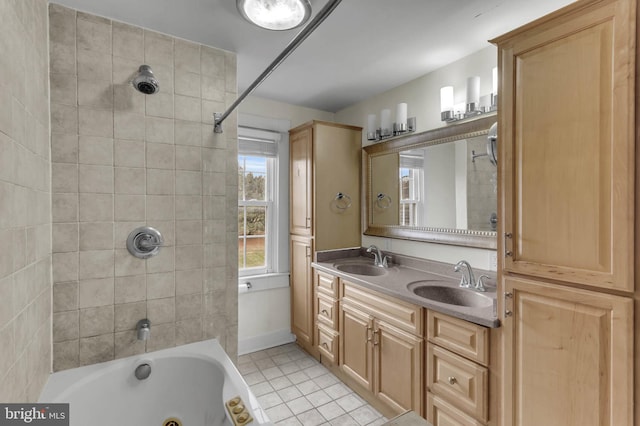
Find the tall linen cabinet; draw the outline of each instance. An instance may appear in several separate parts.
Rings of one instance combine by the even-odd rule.
[[[313,277],[311,262],[316,251],[360,246],[361,241],[360,208],[361,128],[322,121],[311,121],[290,130],[290,176],[291,312],[291,326],[298,344],[317,358],[319,353],[315,346],[313,288]]]
[[[635,283],[634,211],[635,205],[635,117],[636,0],[582,0],[496,39],[500,80],[499,116],[499,281],[502,357],[502,426],[565,425],[621,426],[634,424],[634,328],[633,319]]]

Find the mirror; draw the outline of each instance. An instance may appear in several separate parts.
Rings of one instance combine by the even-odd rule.
[[[364,147],[365,177],[365,235],[424,241],[483,248],[496,249],[497,206],[496,127],[496,114],[491,114],[434,130],[393,139]]]

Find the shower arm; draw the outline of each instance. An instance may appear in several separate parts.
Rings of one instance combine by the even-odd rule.
[[[259,86],[290,54],[319,26],[343,0],[329,0],[308,25],[303,28],[285,48],[269,65],[243,93],[229,106],[225,112],[221,113],[214,113],[214,133],[223,133],[221,124],[241,102]]]

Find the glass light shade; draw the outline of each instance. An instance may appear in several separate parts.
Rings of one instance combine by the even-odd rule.
[[[237,7],[239,11],[245,19],[254,24],[263,28],[271,30],[287,30],[295,28],[305,23],[311,15],[311,8],[309,0],[237,0]]]
[[[467,78],[467,92],[466,104],[474,104],[477,108],[479,104],[480,92],[480,76],[475,76]]]
[[[454,102],[454,93],[453,86],[445,86],[440,89],[440,96],[441,112],[445,112],[453,110]]]
[[[400,103],[397,105],[396,112],[396,123],[401,125],[405,125],[406,127],[407,121],[407,111],[408,107],[406,103]]]

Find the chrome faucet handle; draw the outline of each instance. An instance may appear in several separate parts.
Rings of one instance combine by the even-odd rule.
[[[469,263],[464,260],[460,260],[454,267],[454,272],[461,272],[462,276],[459,286],[467,288],[475,285],[475,280],[472,269]],[[468,278],[464,271],[462,268],[464,265],[467,269]]]
[[[380,250],[377,246],[373,245],[371,245],[367,248],[366,252],[369,253],[373,253],[374,257],[374,262],[375,266],[383,266],[383,261]]]
[[[491,278],[487,275],[482,275],[478,278],[477,282],[474,287],[476,291],[482,292],[486,292],[487,290],[484,283],[484,279],[488,279]]]

